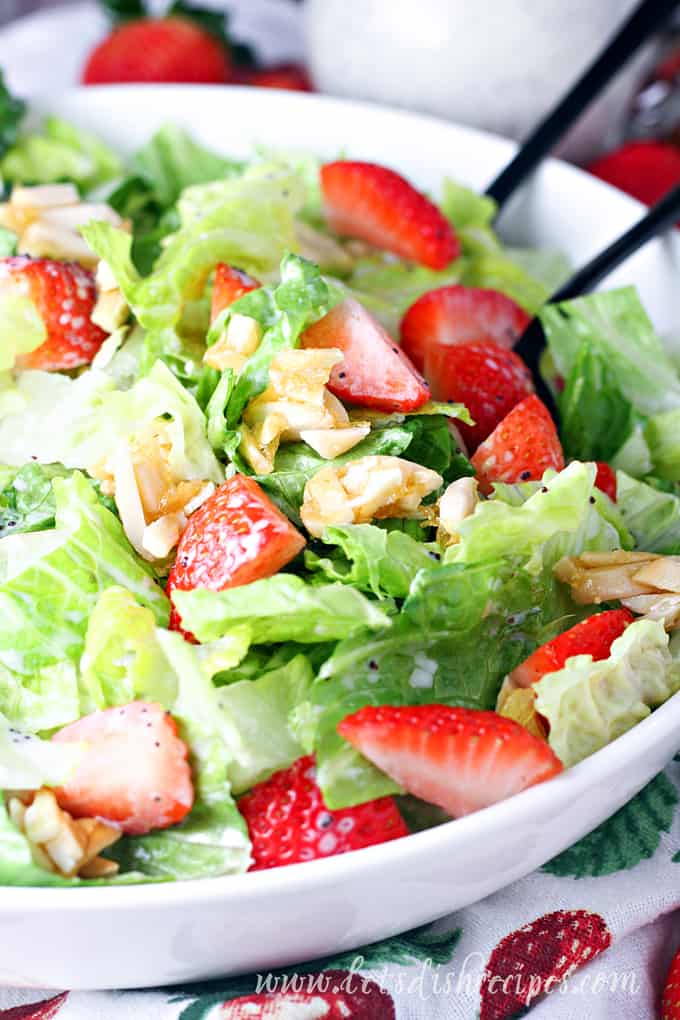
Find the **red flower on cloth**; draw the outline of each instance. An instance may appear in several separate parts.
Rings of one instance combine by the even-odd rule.
[[[506,936],[492,951],[482,982],[480,1020],[508,1020],[527,1008],[539,997],[552,989],[584,964],[592,960],[611,944],[611,935],[601,915],[583,910],[569,910],[547,914]]]
[[[59,1011],[68,998],[68,992],[63,992],[57,996],[37,1002],[14,1007],[4,1010],[0,1010],[0,1020],[51,1020]]]
[[[239,997],[223,1004],[218,1015],[221,1020],[297,1020],[304,1015],[304,1020],[372,1020],[395,1020],[396,1014],[393,1000],[390,995],[374,982],[363,977],[359,974],[345,971],[326,971],[319,974],[312,974],[299,978],[300,987]]]

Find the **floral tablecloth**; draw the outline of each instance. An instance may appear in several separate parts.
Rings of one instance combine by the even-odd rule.
[[[478,1020],[509,1020],[528,1011],[532,1020],[654,1020],[659,1014],[662,989],[671,958],[680,944],[680,799],[680,755],[633,800],[599,828],[529,877],[482,901],[433,924],[341,956],[278,972],[243,976],[210,983],[136,992],[54,993],[0,990],[0,1020],[233,1020]]]

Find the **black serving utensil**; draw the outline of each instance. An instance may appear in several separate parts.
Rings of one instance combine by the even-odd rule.
[[[486,195],[496,201],[499,211],[594,99],[628,61],[680,5],[679,0],[643,0],[576,83],[534,130],[505,168],[487,188]]]
[[[622,235],[591,259],[551,296],[548,303],[558,303],[589,293],[608,275],[645,244],[670,228],[680,217],[680,184],[650,209],[647,213]],[[539,371],[539,361],[546,342],[540,318],[536,317],[531,321],[514,348],[530,369],[537,392],[555,419],[557,414],[553,398]]]

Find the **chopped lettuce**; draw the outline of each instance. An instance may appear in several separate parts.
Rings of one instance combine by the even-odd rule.
[[[589,343],[593,356],[600,355],[608,370],[608,386],[616,385],[622,394],[641,415],[650,415],[680,407],[680,380],[642,305],[635,288],[628,287],[617,290],[602,292],[547,307],[541,311],[540,317],[557,371],[564,379],[568,379],[585,341]]]
[[[652,464],[652,473],[662,479],[669,481],[680,481],[680,406],[676,409],[652,416],[647,422],[644,429],[644,437],[648,447]]]
[[[36,463],[30,463],[20,468],[13,467],[0,470],[0,539],[12,534],[45,530],[54,526],[55,504],[52,488],[53,477],[63,477],[71,474],[60,465],[43,465]]]
[[[174,590],[172,597],[184,627],[201,641],[209,641],[226,636],[234,626],[249,625],[253,644],[293,641],[305,644],[343,639],[362,630],[375,630],[390,624],[389,617],[384,609],[368,599],[357,590],[342,584],[309,585],[295,575],[282,573],[272,577],[220,592],[201,589],[186,591]]]
[[[612,645],[609,658],[594,663],[590,654],[570,658],[563,669],[547,675],[536,684],[536,710],[547,719],[550,725],[549,743],[566,768],[573,765],[612,741],[650,714],[651,709],[661,704],[680,689],[680,663],[674,660],[668,648],[669,638],[660,622],[647,620],[639,620],[629,626]]]
[[[323,556],[311,550],[305,551],[305,566],[329,581],[339,581],[380,597],[405,598],[419,569],[432,568],[434,559],[439,559],[439,551],[431,551],[424,543],[416,541],[403,531],[388,531],[370,524],[327,527],[322,537],[324,545],[337,547]]]
[[[661,491],[642,481],[638,481],[622,471],[617,471],[617,508],[634,538],[638,549],[668,555],[680,555],[680,498],[673,494]]]
[[[20,124],[26,111],[26,103],[12,95],[5,84],[4,75],[0,71],[0,157],[4,156],[7,151],[16,143]]]
[[[205,419],[197,403],[162,362],[157,362],[149,374],[126,391],[116,391],[114,380],[103,372],[89,371],[74,379],[58,373],[32,371],[20,373],[17,386],[26,403],[21,410],[0,420],[0,449],[5,462],[11,465],[21,465],[32,460],[45,464],[60,463],[70,468],[89,468],[107,459],[121,439],[133,435],[155,419],[163,417],[170,442],[169,465],[178,477],[222,481],[223,472],[205,436]]]
[[[20,137],[5,154],[0,163],[0,174],[6,181],[34,184],[48,184],[66,180],[76,184],[84,193],[117,177],[122,173],[122,164],[116,154],[97,138],[57,116],[45,117],[42,133],[31,133]]]
[[[243,164],[222,157],[198,144],[185,130],[176,125],[169,123],[160,128],[143,148],[132,157],[132,169],[151,185],[155,197],[161,207],[166,208],[174,204],[186,188],[234,176],[243,172]]]
[[[495,289],[509,296],[530,314],[536,314],[549,298],[550,290],[545,284],[528,273],[520,263],[501,250],[492,249],[484,250],[465,261],[461,282],[467,286]]]
[[[44,786],[60,786],[69,779],[81,756],[84,747],[79,743],[56,743],[12,727],[7,719],[0,714],[0,791],[36,790]]]
[[[329,808],[339,808],[397,791],[395,785],[340,738],[336,728],[342,718],[365,705],[442,703],[480,709],[493,709],[503,677],[537,647],[547,621],[543,607],[545,591],[542,579],[533,577],[519,567],[516,560],[505,558],[467,565],[453,564],[419,572],[401,612],[392,625],[369,634],[365,632],[341,641],[322,667],[313,687],[309,705],[300,707],[297,713],[306,747],[316,749],[319,781]]]
[[[44,323],[34,303],[26,296],[18,294],[0,294],[0,373],[13,368],[16,360],[20,355],[30,353],[42,345],[47,335]]]
[[[599,460],[607,462],[624,446],[633,432],[635,421],[633,405],[622,392],[603,350],[595,348],[587,338],[578,350],[559,401],[561,425],[560,436],[566,457],[584,460]]]
[[[595,465],[576,461],[551,478],[545,477],[542,487],[520,505],[513,506],[500,499],[487,500],[478,504],[473,514],[460,523],[459,529],[460,541],[448,549],[444,557],[447,562],[471,563],[508,555],[526,558],[526,567],[533,573],[550,567],[564,555],[577,555],[586,550],[608,551],[621,547],[618,529],[600,513],[594,495]]]
[[[234,732],[231,748],[234,760],[229,765],[229,776],[235,795],[243,792],[281,768],[285,768],[303,755],[304,751],[290,724],[291,712],[308,698],[313,678],[313,671],[306,656],[298,654],[283,666],[265,672],[256,679],[240,681],[218,688],[217,699],[220,710],[231,722]]]
[[[166,597],[154,581],[149,568],[133,552],[116,517],[100,504],[90,484],[77,472],[70,478],[55,478],[52,482],[55,500],[55,528],[49,531],[16,535],[0,540],[0,709],[12,723],[37,732],[79,717],[76,664],[83,650],[89,619],[101,592],[112,585],[121,584],[154,613],[157,622],[167,626],[169,607]]]

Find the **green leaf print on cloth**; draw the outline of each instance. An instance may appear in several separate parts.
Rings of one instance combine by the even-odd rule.
[[[678,798],[677,788],[662,772],[654,779],[633,799],[592,832],[546,864],[543,870],[559,877],[598,877],[633,868],[641,861],[652,857],[658,848],[662,832],[669,832]],[[680,854],[673,860],[680,860]]]

